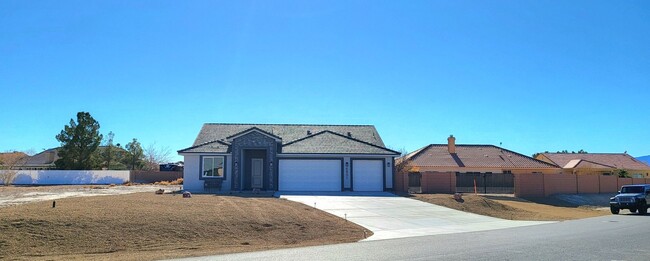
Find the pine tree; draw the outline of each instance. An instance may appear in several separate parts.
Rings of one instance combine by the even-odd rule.
[[[62,144],[58,151],[59,158],[55,163],[58,169],[75,170],[91,170],[97,166],[97,159],[95,153],[101,142],[103,136],[99,132],[100,124],[87,112],[77,112],[77,123],[71,118],[69,125],[64,126],[64,129],[55,137]]]

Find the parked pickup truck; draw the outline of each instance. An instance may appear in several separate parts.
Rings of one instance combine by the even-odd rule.
[[[629,209],[629,211],[633,213],[637,211],[639,214],[646,215],[648,208],[648,201],[650,201],[650,185],[648,184],[638,185],[626,185],[621,187],[621,189],[616,196],[610,198],[610,209],[612,214],[618,214],[621,209]]]

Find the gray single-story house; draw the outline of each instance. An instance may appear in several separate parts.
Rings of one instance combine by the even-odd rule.
[[[208,123],[203,126],[192,146],[177,152],[184,157],[184,189],[193,192],[203,192],[216,183],[220,191],[246,191],[250,190],[273,191],[379,191],[392,190],[394,182],[394,158],[400,154],[387,148],[373,125],[309,125],[287,124],[232,124]]]

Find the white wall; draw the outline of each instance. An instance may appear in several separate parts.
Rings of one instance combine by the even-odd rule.
[[[189,191],[194,192],[203,191],[203,181],[199,179],[200,171],[200,155],[184,155],[184,166],[183,189]]]
[[[389,167],[386,163],[385,165],[386,177],[385,175],[386,180],[385,181],[385,185],[387,189],[392,189],[393,187],[393,181],[394,179],[393,174],[393,170],[394,166],[393,165],[394,163],[391,157],[387,157],[385,160],[385,162],[390,163],[390,165]]]
[[[229,191],[231,190],[232,180],[232,158],[231,156],[227,156],[226,159],[226,171],[225,178],[222,184],[222,191]]]
[[[183,189],[187,191],[198,193],[204,191],[204,182],[200,178],[200,155],[196,154],[184,154],[184,159],[183,188]],[[232,156],[226,156],[225,168],[226,172],[225,175],[226,177],[223,181],[221,191],[231,191],[232,167]]]
[[[129,181],[130,176],[129,171],[109,171],[91,170],[87,171],[67,170],[18,170],[13,184],[18,185],[70,185],[93,184],[122,184]]]

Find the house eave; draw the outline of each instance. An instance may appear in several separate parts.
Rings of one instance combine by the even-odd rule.
[[[179,155],[183,156],[188,155],[208,155],[206,154],[213,155],[230,155],[233,153],[227,152],[215,152],[203,151],[183,152],[179,151],[178,154]]]
[[[287,157],[306,156],[340,156],[338,157],[345,156],[352,156],[350,157],[359,156],[366,156],[387,157],[394,157],[397,155],[391,154],[386,154],[364,153],[277,153],[278,157],[287,156]]]

